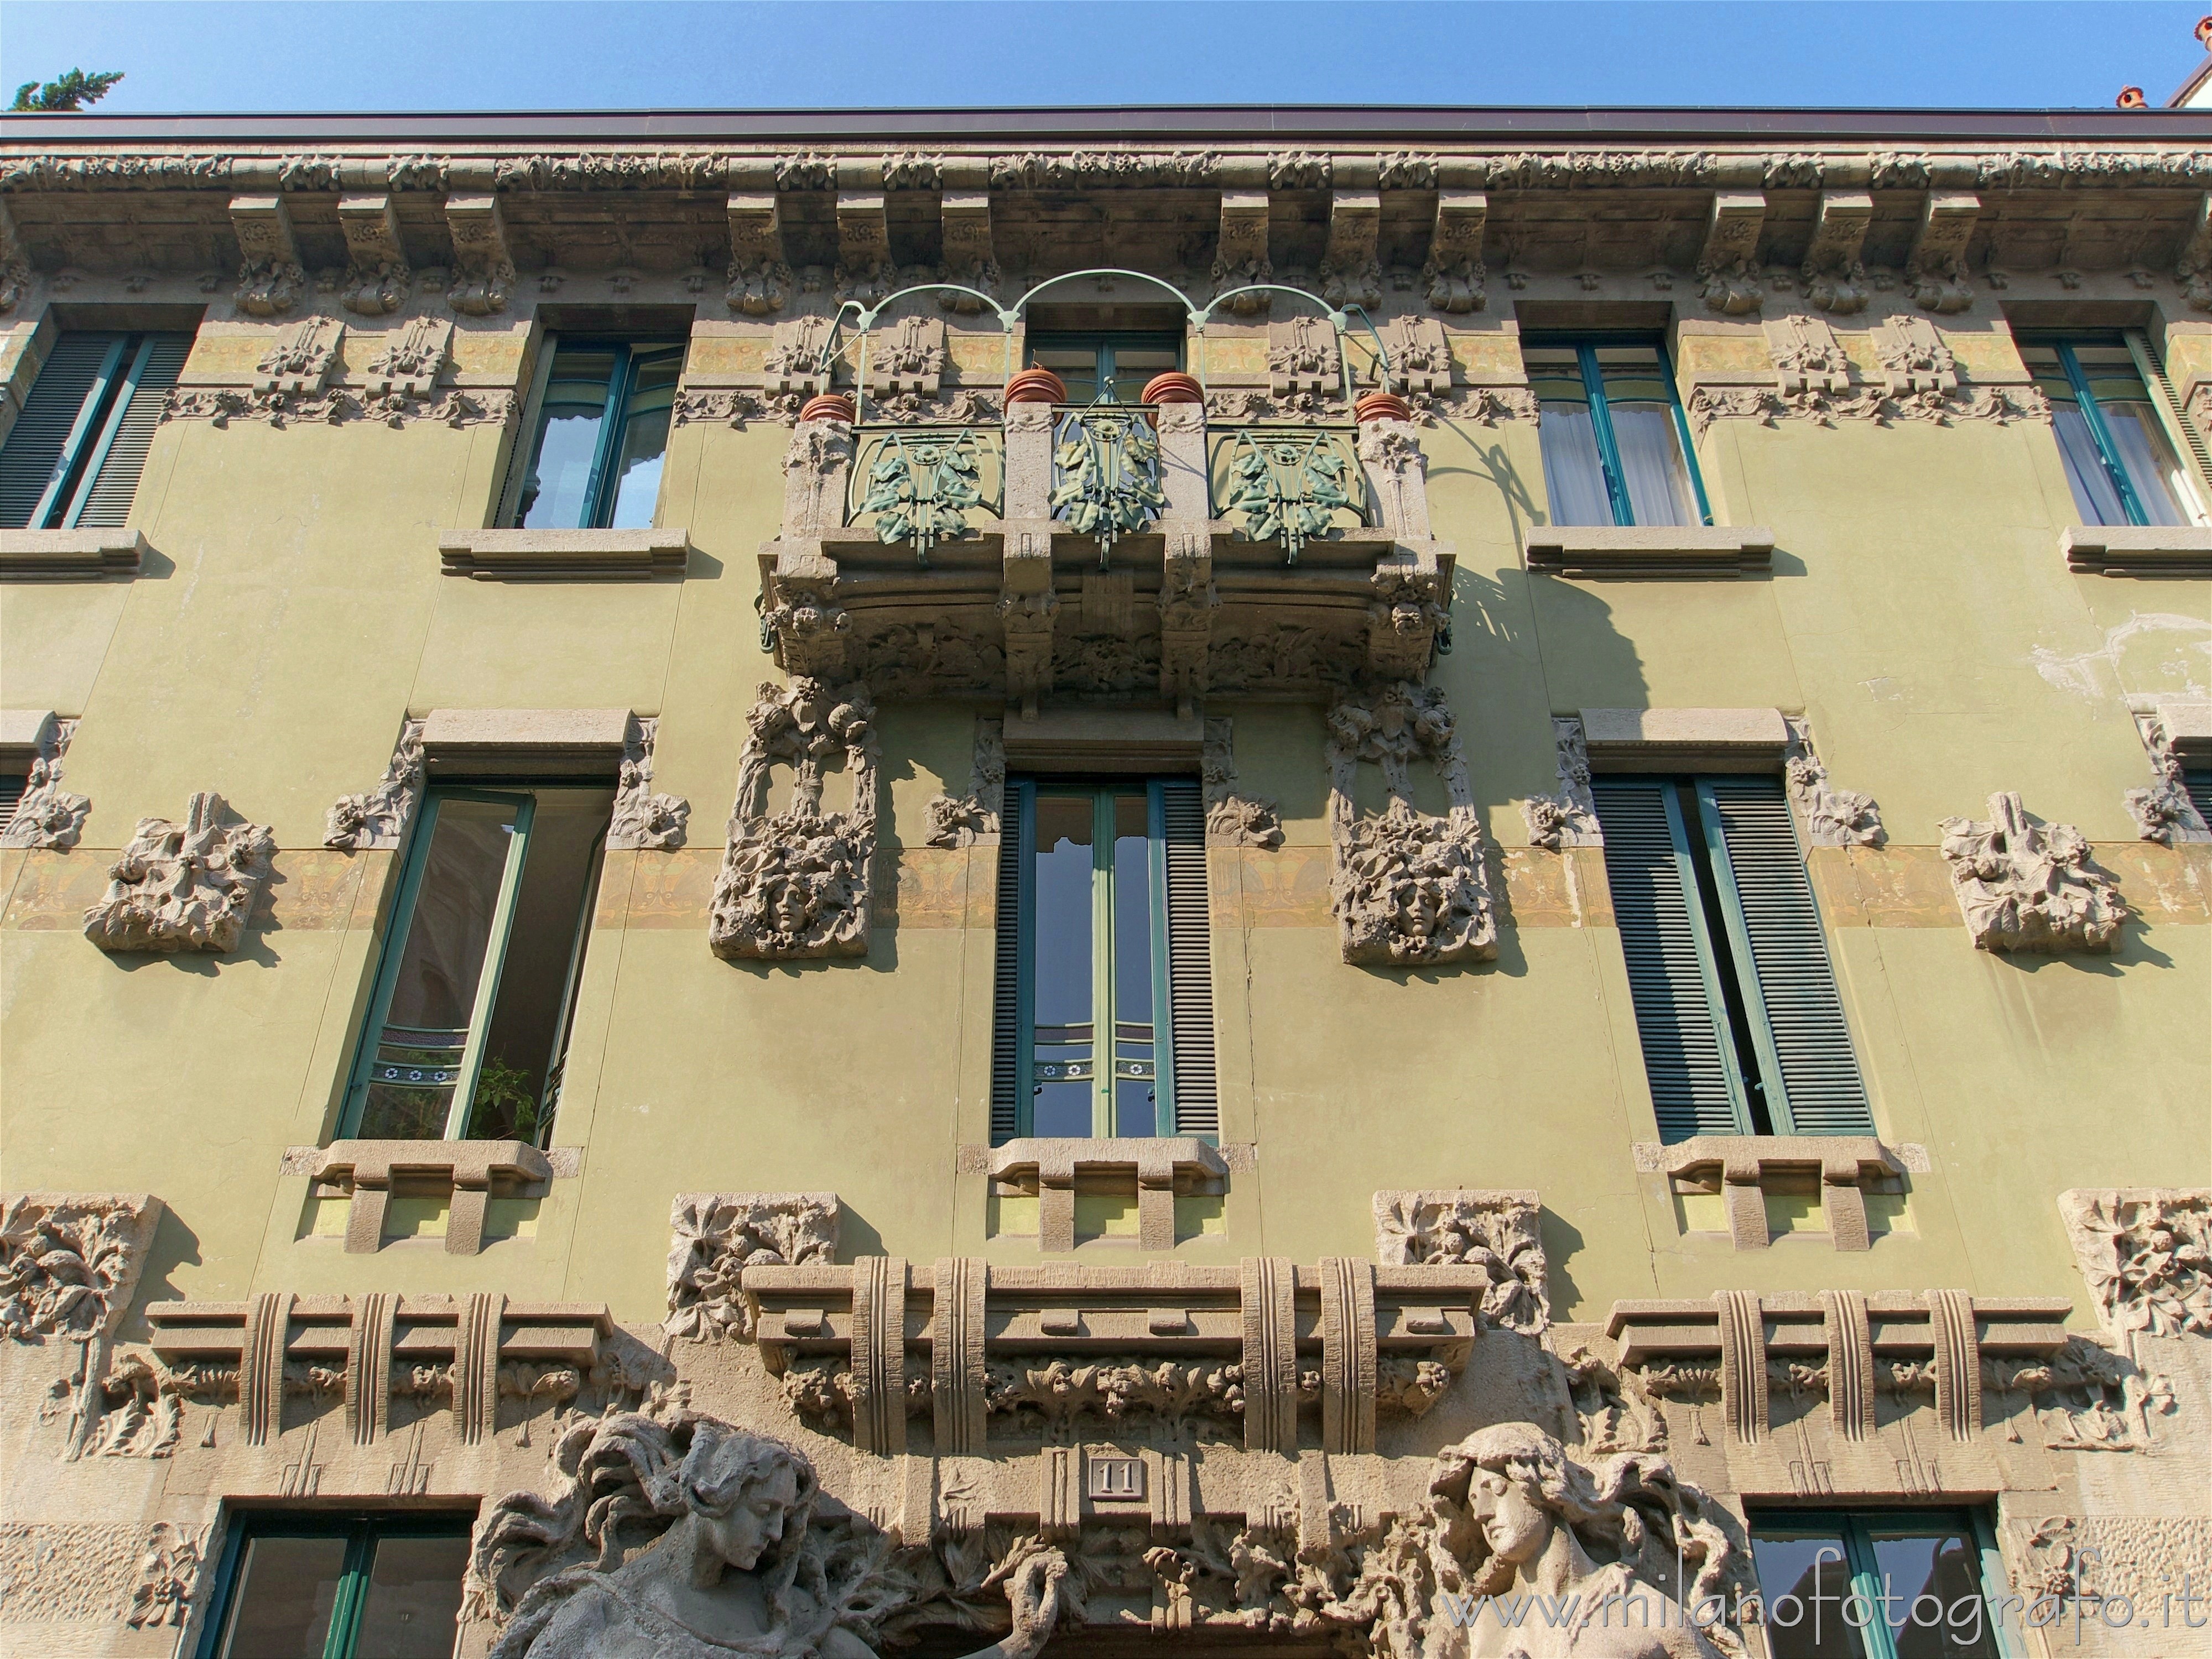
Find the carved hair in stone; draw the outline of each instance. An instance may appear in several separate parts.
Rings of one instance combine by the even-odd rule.
[[[1942,821],[1942,853],[1949,865],[1954,891],[1977,947],[1992,951],[2058,951],[2071,949],[2104,951],[2112,948],[2128,911],[2112,879],[2090,865],[2090,844],[2073,825],[2031,822],[2017,793],[2001,793],[1990,797],[1990,820],[1982,823],[1956,817]]]
[[[230,811],[221,795],[210,792],[191,795],[185,824],[156,818],[141,819],[132,839],[111,868],[111,884],[101,900],[85,912],[85,934],[105,951],[171,953],[191,951],[228,952],[236,948],[255,902],[269,879],[275,846],[269,829],[255,823],[222,822]]]
[[[1377,966],[1430,966],[1495,957],[1497,927],[1485,864],[1485,843],[1453,719],[1440,690],[1401,682],[1359,696],[1345,696],[1328,712],[1327,750],[1333,857],[1331,895],[1345,961]],[[1443,819],[1417,811],[1411,803],[1409,767],[1416,755],[1429,757],[1443,780],[1450,805]],[[1381,817],[1361,818],[1352,801],[1356,769],[1363,761],[1382,767],[1389,803]]]
[[[76,846],[92,805],[88,797],[60,789],[64,757],[77,723],[76,720],[54,720],[32,766],[13,815],[0,823],[0,846],[63,850]]]

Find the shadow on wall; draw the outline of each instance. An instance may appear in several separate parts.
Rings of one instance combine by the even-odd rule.
[[[152,1303],[185,1298],[185,1291],[173,1282],[173,1274],[179,1267],[203,1265],[204,1259],[198,1234],[165,1202],[135,1292],[133,1304],[118,1334],[125,1340],[144,1341],[151,1335],[143,1310]],[[246,1287],[240,1287],[240,1295],[246,1294]]]

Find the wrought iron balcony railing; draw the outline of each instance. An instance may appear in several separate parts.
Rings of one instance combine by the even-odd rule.
[[[1001,514],[1004,488],[1004,441],[1002,430],[996,427],[929,425],[922,426],[862,426],[854,430],[854,460],[847,475],[847,521],[870,528],[884,544],[911,544],[919,564],[927,568],[932,550],[942,542],[967,537]]]
[[[1167,504],[1160,478],[1160,448],[1156,411],[1147,405],[1098,404],[1056,407],[1054,411],[1052,489],[1048,500],[1052,516],[1075,533],[1096,538],[1103,568],[1119,537],[1143,532],[1158,518]]]
[[[1209,475],[1215,517],[1231,522],[1240,540],[1282,543],[1286,564],[1296,565],[1309,541],[1334,538],[1347,530],[1376,524],[1376,507],[1358,459],[1353,428],[1304,424],[1236,428],[1210,434]]]

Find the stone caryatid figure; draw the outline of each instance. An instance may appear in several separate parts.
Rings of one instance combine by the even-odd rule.
[[[1741,1647],[1726,1615],[1735,1610],[1728,1591],[1744,1588],[1742,1555],[1697,1490],[1678,1484],[1666,1460],[1647,1453],[1618,1455],[1589,1467],[1573,1460],[1559,1441],[1531,1424],[1508,1421],[1482,1430],[1439,1454],[1431,1482],[1430,1518],[1435,1528],[1430,1558],[1438,1569],[1440,1591],[1456,1596],[1540,1595],[1553,1608],[1572,1607],[1560,1624],[1508,1630],[1488,1611],[1464,1627],[1441,1618],[1431,1620],[1430,1659],[1471,1659],[1512,1654],[1530,1659],[1715,1659]]]
[[[684,1411],[663,1417],[625,1413],[572,1427],[555,1452],[570,1486],[555,1501],[518,1492],[498,1503],[477,1532],[469,1586],[473,1612],[494,1619],[512,1607],[489,1659],[712,1659],[737,1653],[771,1659],[871,1659],[885,1631],[923,1610],[931,1586],[903,1566],[893,1540],[848,1512],[831,1516],[810,1461],[782,1443]],[[1058,1619],[1066,1559],[1040,1544],[1011,1562],[1000,1580],[1011,1609],[1011,1631],[974,1659],[1035,1659]],[[543,1572],[510,1604],[516,1580]]]

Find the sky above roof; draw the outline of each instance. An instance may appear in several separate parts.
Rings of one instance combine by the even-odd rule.
[[[50,77],[72,67],[124,70],[127,77],[99,107],[112,112],[1042,106],[1102,103],[1633,105],[2110,108],[2123,85],[2140,85],[2158,106],[2203,60],[2191,33],[2207,0],[2132,3],[2046,0],[1687,3],[1642,0],[1342,4],[1328,0],[1121,0],[1121,3],[800,0],[764,4],[659,0],[5,0],[0,6],[0,85]]]

